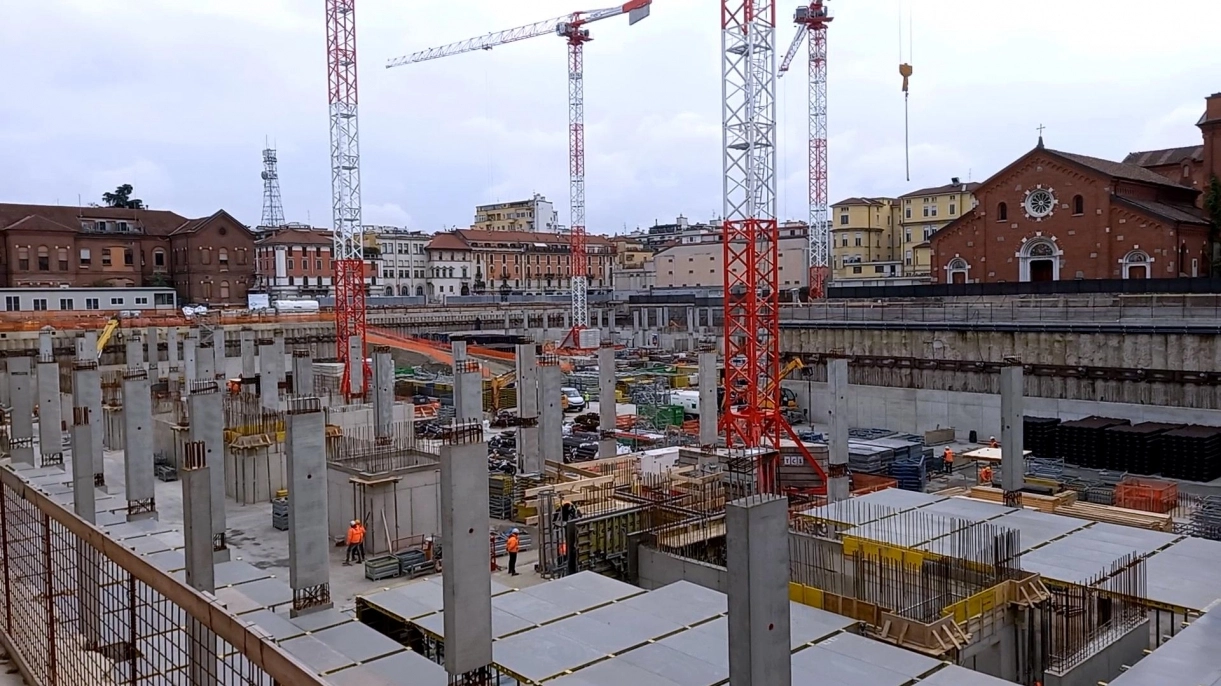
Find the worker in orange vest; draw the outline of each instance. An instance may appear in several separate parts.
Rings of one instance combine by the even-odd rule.
[[[364,556],[363,541],[365,534],[365,529],[359,520],[352,520],[347,535],[347,552],[345,561],[342,565],[349,566],[353,561],[360,562],[364,562]]]
[[[986,465],[980,470],[979,479],[980,483],[986,485],[991,485],[993,478],[993,471],[991,466]]]
[[[954,454],[950,447],[947,446],[944,450],[943,458],[944,468],[944,472],[948,474],[952,474],[953,468]]]
[[[515,528],[511,530],[506,542],[505,548],[509,558],[508,567],[508,572],[510,576],[517,576],[516,565],[520,545],[519,542],[519,530]]]

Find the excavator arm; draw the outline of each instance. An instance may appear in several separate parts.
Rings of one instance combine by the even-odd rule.
[[[97,338],[97,354],[99,358],[108,343],[120,326],[121,320],[117,314],[109,320]]]

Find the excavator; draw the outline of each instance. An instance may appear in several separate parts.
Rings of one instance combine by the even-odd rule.
[[[110,319],[97,337],[97,356],[100,357],[105,347],[120,327],[121,323],[121,314],[116,314]]]

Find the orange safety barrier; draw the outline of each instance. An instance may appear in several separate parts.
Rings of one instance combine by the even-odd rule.
[[[1117,484],[1114,495],[1114,506],[1162,514],[1168,513],[1176,507],[1178,499],[1178,487],[1176,483],[1153,479],[1146,479],[1130,477]]]

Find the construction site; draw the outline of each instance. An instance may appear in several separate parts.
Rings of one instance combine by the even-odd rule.
[[[679,295],[590,304],[585,277],[583,49],[595,21],[644,21],[655,3],[639,0],[489,34],[390,61],[396,67],[542,36],[563,38],[569,54],[572,303],[371,308],[364,290],[356,85],[355,0],[325,0],[334,217],[334,307],[320,313],[99,313],[32,320],[0,313],[0,647],[28,686],[106,684],[708,686],[1196,686],[1221,684],[1221,619],[1221,413],[1217,303],[1212,296],[940,300],[932,306],[827,300],[826,34],[831,18],[822,0],[795,8],[793,46],[777,56],[777,7],[752,0],[722,0],[724,287],[718,298]],[[776,211],[775,84],[803,48],[808,50],[810,89],[810,301],[781,304]]]

